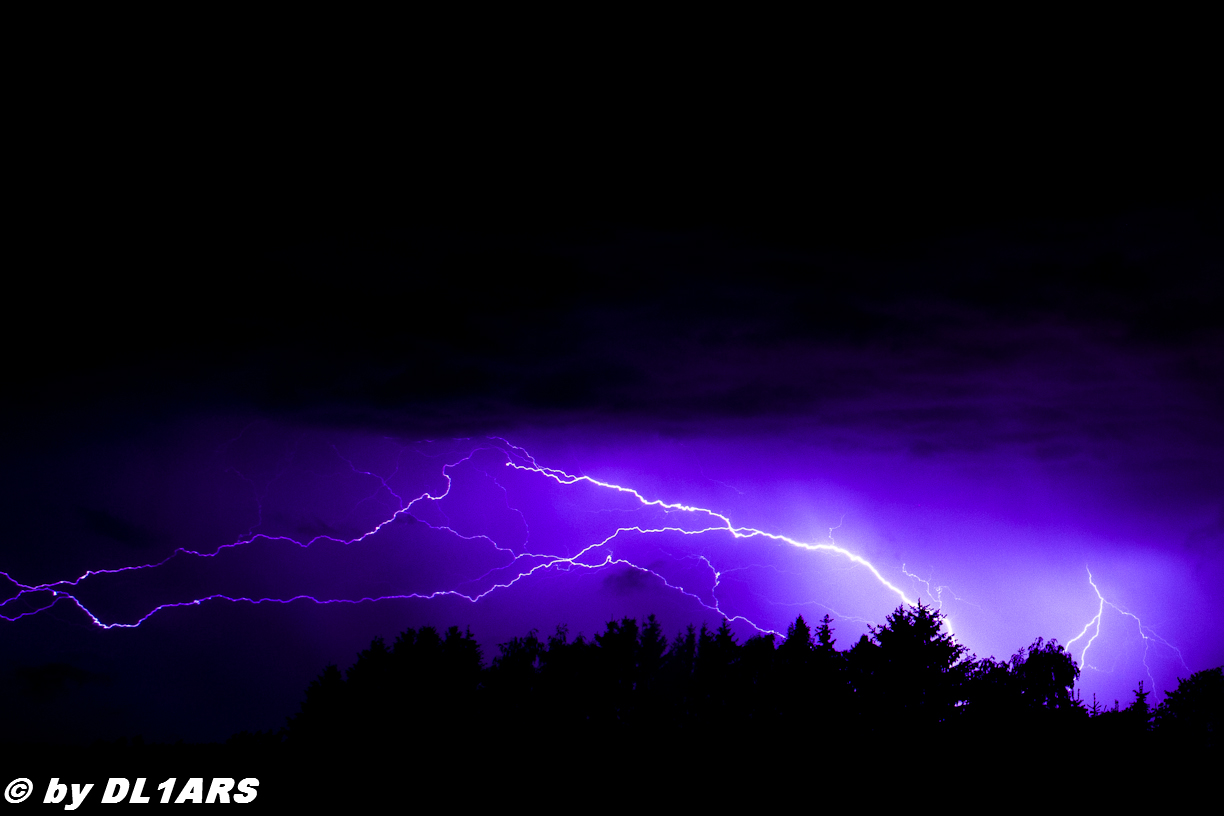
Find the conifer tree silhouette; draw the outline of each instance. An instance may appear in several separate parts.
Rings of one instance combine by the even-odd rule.
[[[870,628],[873,637],[878,644],[883,676],[876,688],[881,711],[900,727],[928,726],[945,722],[953,715],[955,706],[963,697],[968,666],[959,666],[967,651],[943,627],[944,614],[920,601],[916,606],[898,608],[887,617],[884,625]]]

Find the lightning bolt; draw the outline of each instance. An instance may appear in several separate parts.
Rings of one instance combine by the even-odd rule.
[[[953,599],[959,602],[969,603],[955,594],[948,585],[936,585],[933,589],[930,582],[933,579],[925,579],[907,570],[907,565],[903,563],[900,571],[905,575],[910,578],[913,583],[920,583],[927,588],[928,597],[933,597],[936,601],[936,608],[942,611],[943,607],[943,594],[945,590],[949,592]],[[977,606],[975,603],[970,605]]]
[[[691,598],[717,616],[745,623],[762,632],[773,631],[722,608],[717,596],[722,573],[708,555],[689,556],[709,575],[710,589],[700,593],[614,552],[617,542],[639,536],[728,534],[734,539],[771,541],[803,551],[825,553],[843,559],[850,566],[864,568],[878,584],[909,606],[916,602],[891,581],[871,561],[833,541],[833,527],[826,541],[809,542],[751,527],[737,525],[727,516],[707,508],[647,497],[633,488],[540,465],[526,450],[496,436],[476,445],[465,455],[446,459],[439,468],[443,489],[423,492],[405,500],[393,487],[400,460],[388,476],[360,468],[333,445],[331,450],[355,474],[376,480],[375,486],[348,515],[352,516],[363,503],[374,501],[385,491],[398,507],[360,534],[347,539],[325,534],[301,541],[289,536],[254,533],[263,520],[262,502],[268,489],[259,490],[255,480],[238,472],[256,494],[260,520],[239,540],[206,551],[178,548],[159,561],[122,567],[90,569],[74,577],[40,584],[23,584],[5,571],[0,573],[16,591],[0,604],[0,617],[12,621],[46,612],[63,602],[77,607],[95,626],[105,629],[137,628],[158,612],[216,601],[257,604],[307,601],[319,604],[355,604],[400,599],[460,598],[473,603],[547,570],[597,570],[619,564],[653,576],[667,588]],[[153,605],[134,620],[105,620],[80,598],[80,589],[90,578],[164,568],[175,560],[216,558],[224,553],[260,542],[290,544],[305,549],[324,541],[349,546],[366,541],[401,519],[409,519],[463,541],[483,543],[506,557],[508,562],[445,588],[429,592],[371,594],[360,597],[318,597],[306,593],[281,596],[236,595],[215,593]],[[572,554],[538,551],[530,546],[530,535],[520,544],[500,543],[488,534],[463,534],[445,514],[441,502],[452,494],[454,469],[489,451],[499,451],[506,469],[536,475],[566,488],[586,484],[600,491],[631,499],[638,511],[661,511],[663,523],[623,525]],[[506,506],[518,514],[527,529],[521,510]]]
[[[312,536],[264,529],[265,519],[276,520],[264,507],[278,479],[286,478],[290,466],[284,463],[257,476],[228,468],[248,486],[255,501],[255,521],[234,541],[208,550],[181,547],[150,563],[87,570],[75,576],[45,583],[24,583],[1,571],[0,618],[12,622],[63,606],[79,609],[91,625],[107,630],[137,628],[159,612],[217,602],[260,604],[360,604],[394,600],[454,598],[474,603],[547,572],[595,571],[617,566],[635,570],[720,618],[743,623],[762,633],[782,633],[729,607],[724,579],[739,572],[768,569],[789,574],[803,571],[807,566],[780,566],[749,557],[732,564],[708,549],[673,546],[680,541],[712,537],[718,546],[756,542],[826,556],[859,573],[908,607],[917,601],[870,560],[834,541],[835,525],[823,539],[810,541],[735,523],[730,516],[705,507],[653,497],[627,486],[542,465],[525,449],[497,436],[480,440],[455,440],[447,445],[427,441],[397,446],[393,459],[377,467],[363,466],[333,443],[329,448],[343,478],[357,478],[346,486],[353,498],[337,515],[347,530]],[[192,563],[235,556],[254,547],[287,548],[291,553],[319,546],[353,547],[385,534],[390,526],[405,520],[445,536],[445,541],[468,544],[484,561],[483,565],[424,587],[410,585],[339,592],[329,585],[325,592],[289,585],[289,591],[183,593],[179,597],[155,598],[125,614],[103,613],[85,590],[106,576],[134,575],[142,571],[195,569]],[[534,491],[537,484],[553,484],[587,502],[595,495],[597,509],[578,504],[577,514],[599,519],[593,531],[565,538],[578,544],[542,544],[529,527],[525,503],[511,500],[511,486]],[[1144,644],[1144,666],[1153,689],[1157,688],[1148,652],[1161,645],[1171,651],[1190,673],[1180,651],[1141,621],[1138,615],[1105,598],[1088,569],[1088,580],[1099,601],[1096,613],[1067,645],[1070,651],[1083,640],[1079,663],[1100,672],[1088,662],[1089,653],[1102,630],[1106,607],[1133,621]],[[491,509],[481,504],[479,512],[497,510],[514,524],[494,530],[472,527],[466,516],[451,518],[456,503],[472,500],[455,487],[458,474],[469,480],[475,473],[502,492],[475,500],[505,502]],[[942,608],[946,599],[967,603],[946,586],[912,572],[902,563],[900,573]],[[665,570],[637,556],[633,550],[645,541],[667,559]],[[795,605],[778,598],[761,598],[754,588],[746,591],[774,608]],[[390,576],[392,581],[431,580],[410,575]],[[838,619],[872,623],[852,614],[837,614]],[[825,602],[805,601],[832,610]],[[270,557],[285,558],[278,549]],[[951,620],[943,619],[952,634]]]
[[[1149,689],[1155,690],[1157,687],[1148,658],[1150,646],[1154,642],[1163,645],[1175,653],[1183,668],[1190,674],[1190,670],[1178,648],[1144,625],[1137,615],[1105,598],[1096,584],[1090,569],[1086,566],[1088,581],[1098,599],[1098,608],[1096,614],[1087,622],[1079,633],[1066,644],[1067,651],[1072,653],[1072,646],[1087,635],[1092,630],[1080,654],[1080,664],[1095,671],[1106,671],[1088,663],[1088,652],[1100,633],[1106,605],[1134,621],[1144,645],[1142,661],[1150,683]]]

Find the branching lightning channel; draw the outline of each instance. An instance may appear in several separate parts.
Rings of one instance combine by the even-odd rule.
[[[933,567],[926,578],[901,565],[894,581],[868,559],[833,540],[837,526],[813,542],[735,523],[730,515],[698,505],[653,498],[634,488],[541,465],[528,451],[500,438],[404,444],[379,439],[378,466],[366,465],[360,448],[346,456],[335,443],[319,445],[350,496],[324,525],[327,535],[308,535],[284,519],[280,499],[293,504],[298,495],[283,488],[301,473],[322,474],[305,466],[294,472],[284,459],[273,469],[246,472],[239,466],[219,466],[217,472],[236,475],[253,501],[253,513],[232,526],[238,537],[215,547],[177,548],[146,563],[92,568],[59,580],[26,583],[0,570],[0,619],[15,621],[75,607],[95,629],[134,629],[164,611],[222,602],[256,604],[355,604],[412,599],[453,598],[472,603],[544,574],[623,567],[712,614],[775,635],[776,615],[765,610],[813,605],[832,610],[832,595],[809,586],[795,595],[765,591],[740,578],[750,573],[804,576],[809,568],[806,553],[823,553],[825,574],[846,573],[910,607],[917,603],[911,592],[944,610],[946,600],[976,607],[936,580]],[[1096,641],[1119,620],[1127,640],[1136,632],[1143,644],[1142,659],[1152,689],[1158,689],[1156,661],[1173,657],[1190,674],[1181,651],[1121,604],[1108,600],[1086,565],[1088,583],[1098,600],[1095,612],[1066,646],[1086,670],[1109,672],[1088,661],[1104,647]],[[307,568],[280,569],[309,548],[349,559],[345,549],[367,542],[352,558],[432,557],[432,547],[461,547],[464,551],[440,554],[464,565],[447,573],[378,573],[378,585],[353,584],[339,591],[329,574],[319,578],[309,570],[317,554],[302,554]],[[536,491],[545,502],[571,502],[580,534],[555,537],[535,520]],[[139,573],[152,574],[144,585],[152,595],[116,590],[115,579],[129,582]],[[838,619],[874,624],[838,602]],[[497,517],[497,527],[479,526],[468,511]],[[172,577],[186,575],[209,592],[185,589]],[[797,551],[801,558],[773,563],[774,552]],[[298,580],[318,580],[318,585],[293,584]],[[398,533],[388,528],[411,520]],[[214,558],[212,572],[203,569]]]
[[[911,572],[903,563],[896,583],[871,561],[834,540],[835,525],[824,539],[810,541],[735,523],[729,515],[709,508],[651,497],[632,487],[545,466],[524,449],[500,438],[454,441],[465,447],[441,451],[431,443],[397,446],[393,464],[366,468],[331,444],[340,472],[360,479],[352,504],[341,512],[347,532],[314,536],[280,535],[281,529],[263,530],[269,486],[287,472],[283,468],[258,480],[229,467],[249,488],[256,505],[255,525],[239,524],[244,533],[236,540],[210,549],[180,547],[150,563],[89,569],[73,576],[44,583],[23,583],[9,573],[0,572],[0,586],[10,586],[0,601],[0,617],[10,622],[46,613],[58,606],[77,607],[91,625],[107,630],[137,628],[161,611],[220,602],[257,604],[359,604],[393,600],[454,598],[474,603],[549,571],[600,570],[615,566],[634,570],[718,616],[743,623],[761,632],[772,632],[764,620],[752,620],[727,600],[732,594],[723,578],[746,570],[783,568],[744,549],[730,559],[705,545],[674,547],[678,541],[711,537],[717,548],[753,541],[799,551],[826,554],[908,606],[917,603],[901,585],[906,578],[942,607],[944,600],[962,601],[945,586]],[[336,591],[288,584],[233,591],[163,596],[118,613],[93,600],[98,589],[111,592],[102,577],[146,571],[158,575],[191,567],[192,560],[239,557],[254,545],[305,550],[317,545],[349,547],[374,539],[397,522],[410,520],[479,555],[480,563],[465,574],[438,579],[410,575],[398,586]],[[599,516],[609,520],[561,547],[533,537],[522,502],[511,501],[511,485],[516,490],[582,491],[584,502],[594,495]],[[473,527],[445,501],[468,501],[453,477],[483,478],[506,499],[498,511],[519,525],[512,534]],[[1102,629],[1106,607],[1133,621],[1144,644],[1144,666],[1153,677],[1147,653],[1154,644],[1169,648],[1185,666],[1180,651],[1142,623],[1137,615],[1107,600],[1088,571],[1089,583],[1098,598],[1098,609],[1067,648],[1085,641],[1077,657],[1084,666]],[[645,545],[664,554],[666,567],[638,556],[636,548]],[[789,606],[785,598],[765,598],[749,588],[751,596],[772,607]],[[421,472],[425,487],[402,488],[403,479]],[[417,457],[424,470],[404,467],[409,455]],[[158,591],[165,591],[166,579],[157,578]],[[805,601],[829,608],[823,601],[810,597]],[[839,619],[863,621],[849,613]],[[781,571],[804,570],[802,564]],[[140,600],[134,593],[125,602]]]
[[[1095,582],[1090,568],[1086,567],[1088,581],[1098,599],[1098,608],[1095,615],[1086,623],[1079,633],[1066,644],[1067,650],[1073,653],[1073,644],[1082,639],[1092,631],[1081,652],[1079,661],[1081,666],[1098,671],[1104,671],[1088,662],[1088,652],[1100,633],[1106,605],[1124,616],[1133,620],[1143,643],[1143,664],[1148,676],[1151,689],[1158,688],[1148,659],[1150,646],[1153,641],[1166,647],[1176,654],[1183,668],[1189,673],[1189,669],[1180,650],[1175,646],[1144,625],[1138,616],[1126,609],[1106,599]]]
[[[733,523],[728,516],[707,508],[649,498],[633,488],[542,466],[524,449],[497,437],[470,449],[466,455],[448,457],[440,467],[444,489],[423,492],[405,501],[390,485],[399,463],[388,477],[360,468],[332,445],[332,449],[354,474],[377,479],[377,488],[357,504],[372,500],[379,490],[385,490],[399,507],[360,534],[346,539],[324,534],[306,540],[254,532],[254,527],[241,539],[206,551],[178,548],[162,559],[148,563],[111,568],[89,569],[74,577],[38,584],[24,584],[5,572],[0,573],[17,592],[0,603],[0,617],[12,621],[42,613],[63,602],[77,607],[95,626],[105,629],[138,627],[158,612],[216,601],[257,604],[307,601],[319,604],[355,604],[397,599],[461,598],[473,603],[551,568],[595,570],[620,565],[649,574],[670,590],[684,594],[715,614],[733,621],[742,621],[760,631],[770,631],[744,616],[722,609],[717,594],[722,573],[708,555],[696,555],[709,571],[710,583],[701,594],[613,551],[617,541],[639,536],[728,534],[737,540],[768,540],[806,551],[830,553],[866,570],[880,585],[907,605],[915,602],[867,559],[833,541],[831,527],[828,541],[814,543]],[[408,518],[462,541],[480,541],[505,556],[508,562],[433,592],[412,592],[343,597],[290,594],[279,596],[211,594],[153,605],[134,620],[105,620],[82,601],[79,589],[92,577],[160,569],[176,559],[213,557],[258,542],[283,542],[304,549],[323,541],[349,546],[368,540],[401,518]],[[452,471],[480,453],[495,450],[504,455],[504,466],[518,472],[531,473],[567,487],[585,483],[601,490],[632,497],[640,510],[662,510],[664,518],[678,516],[677,523],[623,525],[570,555],[536,551],[528,541],[505,543],[483,534],[467,535],[454,528],[442,513],[443,523],[432,523],[422,518],[417,509],[431,503],[435,508],[452,493]],[[254,491],[256,483],[239,473]],[[685,519],[698,519],[698,524],[683,523]]]
[[[709,509],[682,504],[648,499],[635,489],[601,481],[587,476],[574,476],[555,469],[542,467],[529,458],[529,465],[521,465],[509,460],[506,466],[537,472],[562,484],[585,482],[601,487],[632,495],[645,507],[653,506],[669,511],[681,511],[706,515],[722,523],[692,533],[696,534],[718,530],[725,530],[737,538],[763,537],[805,550],[834,552],[867,569],[880,583],[909,606],[915,603],[901,589],[887,580],[870,561],[834,543],[813,543],[803,542],[787,536],[747,527],[736,527],[728,517]]]

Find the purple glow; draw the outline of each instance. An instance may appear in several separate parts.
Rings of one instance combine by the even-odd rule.
[[[746,542],[761,538],[767,546],[783,545],[816,553],[834,554],[850,567],[859,566],[901,603],[913,605],[917,601],[884,577],[872,563],[833,542],[831,527],[828,542],[807,542],[749,527],[738,527],[727,517],[706,508],[648,498],[631,488],[538,465],[526,451],[500,439],[492,439],[461,458],[444,460],[439,472],[447,487],[437,495],[426,490],[407,502],[387,482],[397,475],[406,449],[396,458],[396,470],[385,478],[370,471],[359,471],[344,457],[356,476],[372,476],[399,505],[391,515],[367,530],[347,540],[324,534],[307,540],[261,534],[204,552],[180,549],[156,563],[108,569],[89,570],[74,579],[31,585],[22,584],[5,575],[19,590],[0,607],[0,615],[11,621],[47,610],[63,600],[74,604],[101,628],[134,628],[164,609],[198,605],[211,600],[254,603],[289,603],[298,599],[323,604],[415,599],[428,600],[448,595],[474,602],[545,570],[594,569],[623,566],[649,574],[668,588],[693,598],[714,615],[745,622],[758,631],[781,633],[778,629],[761,627],[742,615],[720,608],[716,592],[722,572],[707,554],[667,552],[666,543],[657,551],[674,560],[697,559],[706,566],[714,583],[703,591],[671,583],[660,573],[628,557],[615,557],[612,548],[638,550],[635,539],[656,537],[681,542],[676,536],[713,536],[723,538],[721,549],[739,550],[735,557],[743,560]],[[327,542],[349,548],[373,538],[399,519],[411,519],[447,536],[441,547],[449,553],[458,549],[457,542],[477,542],[508,558],[509,562],[463,580],[454,588],[353,598],[299,594],[281,597],[232,596],[220,592],[180,601],[158,603],[133,622],[102,621],[75,594],[86,579],[160,568],[177,557],[216,558],[231,549],[260,542],[293,544],[302,549]],[[499,481],[495,460],[491,469],[478,463],[497,451],[505,457],[504,466],[552,481],[563,487],[594,487],[600,492],[633,497],[628,508],[587,496],[587,512],[608,513],[619,519],[637,520],[630,526],[616,526],[613,532],[566,529],[571,541],[583,542],[576,552],[561,539],[542,542],[533,539],[527,524],[506,523],[503,535],[479,526],[462,530],[470,520],[466,513],[454,522],[441,508],[464,503],[464,496],[452,497],[452,471],[471,463],[503,496],[492,495],[488,504],[462,508],[472,514],[494,513],[501,501],[508,500],[505,476]],[[49,604],[5,615],[5,607],[19,608],[29,595],[50,596]],[[733,566],[731,570],[772,569],[777,559],[764,552],[761,564]],[[545,484],[519,487],[524,493],[548,491]],[[572,524],[573,520],[553,513],[556,526]],[[422,517],[435,514],[445,521],[433,525]],[[697,524],[683,524],[673,519],[695,517]],[[521,510],[506,503],[506,510],[523,518]],[[406,549],[420,549],[423,543],[411,542]],[[641,512],[650,512],[653,519],[641,521]],[[420,516],[413,511],[421,504]]]
[[[1166,690],[1211,656],[1200,647],[1219,642],[1218,631],[1196,641],[1179,624],[1166,587],[1183,571],[1166,557],[1077,542],[1064,532],[1017,528],[1006,519],[938,515],[835,486],[830,461],[802,467],[772,460],[770,447],[741,440],[645,443],[579,430],[552,434],[553,446],[568,449],[566,468],[554,468],[512,442],[496,438],[406,444],[353,433],[333,443],[321,432],[302,432],[276,446],[277,428],[255,423],[216,448],[205,480],[216,494],[242,497],[224,512],[236,538],[224,544],[176,549],[142,565],[100,566],[66,578],[33,583],[5,573],[12,589],[0,612],[11,623],[51,614],[71,626],[71,607],[95,627],[109,630],[143,627],[158,617],[180,626],[183,615],[210,616],[217,605],[391,605],[400,621],[471,625],[487,648],[532,628],[595,632],[609,616],[656,614],[673,631],[692,621],[730,619],[742,639],[758,632],[783,633],[795,616],[833,614],[843,649],[899,604],[928,599],[949,613],[955,635],[980,656],[1008,654],[1039,635],[1059,638],[1086,667],[1079,686],[1088,698],[1125,700],[1139,679]],[[1114,580],[1107,598],[1092,575],[1133,576],[1135,558],[1148,562],[1146,582]],[[955,544],[957,537],[990,537],[993,554]],[[1059,537],[1049,549],[1033,548],[1032,538]],[[920,557],[927,566],[922,574],[907,566]],[[913,529],[922,549],[901,537]],[[1144,624],[1131,607],[1161,624]],[[376,632],[354,632],[355,643]]]

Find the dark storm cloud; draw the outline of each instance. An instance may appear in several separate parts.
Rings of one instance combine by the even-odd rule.
[[[605,588],[618,595],[630,595],[644,592],[656,588],[659,580],[642,569],[629,567],[611,569],[602,580],[602,584]]]
[[[1187,536],[1186,547],[1197,555],[1214,556],[1224,551],[1224,502],[1222,502],[1219,517],[1211,523],[1193,531]]]
[[[1075,221],[1022,220],[964,234],[922,233],[883,252],[806,241],[798,229],[766,242],[751,229],[652,230],[634,227],[498,229],[451,225],[436,229],[409,225],[318,237],[286,231],[251,242],[221,242],[189,309],[143,306],[122,286],[76,292],[60,313],[81,348],[72,371],[34,363],[9,373],[36,388],[17,388],[17,404],[47,406],[71,394],[141,406],[211,403],[371,426],[411,412],[426,431],[463,433],[491,418],[510,423],[549,414],[559,421],[672,422],[804,417],[861,428],[876,418],[885,433],[916,432],[936,448],[958,436],[996,445],[1025,435],[1052,450],[1055,438],[1093,430],[1093,417],[1158,416],[1175,402],[1191,415],[1224,407],[1223,289],[1208,272],[1221,250],[1204,208]]]

